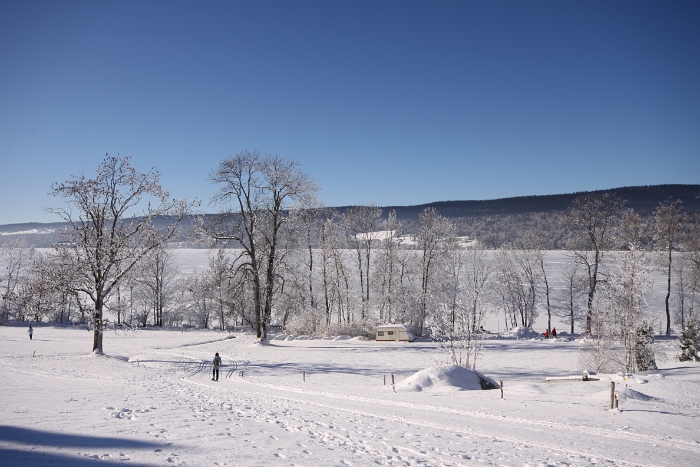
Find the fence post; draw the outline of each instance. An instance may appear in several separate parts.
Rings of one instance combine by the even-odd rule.
[[[386,386],[386,375],[383,375],[384,379],[384,386]]]
[[[502,380],[498,380],[500,381],[500,387],[501,399],[504,399],[503,382]]]
[[[610,408],[611,410],[615,408],[615,382],[613,381],[611,381],[611,393],[610,398],[611,396],[610,404]]]
[[[303,371],[303,382],[305,382],[305,371]]]

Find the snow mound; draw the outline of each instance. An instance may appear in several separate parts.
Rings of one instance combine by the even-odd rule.
[[[333,339],[337,341],[342,340],[349,340],[351,337],[348,335],[341,335],[336,337]]]
[[[504,333],[504,337],[512,337],[518,339],[530,339],[542,337],[540,333],[530,328],[526,327],[516,327]]]
[[[456,365],[442,365],[421,370],[401,382],[396,387],[403,390],[418,392],[426,390],[432,391],[439,390],[469,390],[498,389],[498,384],[493,380],[484,376],[478,372]]]
[[[296,339],[294,338],[298,337],[294,335],[290,335],[284,338],[285,341],[292,341]]]
[[[652,396],[647,395],[635,390],[630,388],[626,388],[618,393],[618,397],[620,401],[632,400],[647,401],[654,401],[659,400]]]
[[[286,340],[288,336],[285,334],[280,334],[276,336],[271,340]]]

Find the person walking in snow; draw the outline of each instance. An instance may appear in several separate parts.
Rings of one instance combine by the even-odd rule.
[[[214,381],[218,381],[219,377],[219,369],[221,365],[222,361],[220,357],[218,352],[217,352],[212,362],[213,371],[213,375],[212,380]]]
[[[554,338],[558,337],[557,336],[556,328],[553,328],[552,331],[552,337]]]
[[[30,340],[32,340],[33,330],[31,323],[30,322],[29,327],[27,333],[29,334]]]
[[[545,339],[549,338],[549,331],[546,329],[544,332],[544,337]]]

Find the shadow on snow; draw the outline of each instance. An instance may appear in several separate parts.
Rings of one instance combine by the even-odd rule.
[[[0,443],[8,443],[24,445],[26,449],[16,448],[0,448],[0,463],[4,466],[42,466],[46,465],[57,466],[94,466],[98,459],[94,457],[81,457],[36,450],[36,446],[55,448],[85,448],[91,450],[122,449],[147,449],[164,446],[154,443],[122,438],[104,437],[43,431],[12,426],[0,425]],[[118,459],[104,459],[99,460],[100,465],[108,466],[125,465]],[[138,464],[129,462],[130,466],[141,467],[148,464]]]

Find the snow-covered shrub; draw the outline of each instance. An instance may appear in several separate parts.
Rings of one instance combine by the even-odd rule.
[[[700,333],[695,322],[691,321],[684,327],[679,340],[681,351],[678,357],[679,361],[700,361]]]

